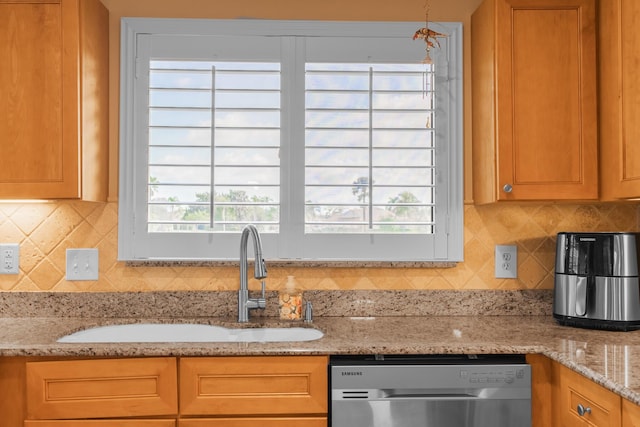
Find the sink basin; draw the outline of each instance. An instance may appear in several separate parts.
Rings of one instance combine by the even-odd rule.
[[[228,328],[217,326],[198,324],[162,324],[140,323],[97,327],[73,333],[58,339],[58,343],[95,343],[188,342],[286,342],[309,341],[320,339],[324,335],[321,331],[311,328],[294,327],[246,328]]]

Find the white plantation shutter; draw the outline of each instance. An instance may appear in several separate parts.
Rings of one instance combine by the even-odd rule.
[[[424,260],[460,260],[462,252],[461,69],[460,25],[438,28],[450,36],[440,42],[443,48],[431,52],[435,65],[423,65],[424,42],[410,40],[419,24],[125,19],[123,23],[122,125],[119,257],[125,259],[238,259],[240,229],[251,222],[261,231],[266,259],[417,261]]]
[[[433,67],[420,64],[401,64],[307,63],[306,68],[305,175],[305,233],[407,233],[432,234],[434,229],[435,182],[434,75]]]
[[[147,195],[148,213],[148,232],[239,232],[247,221],[259,225],[264,231],[278,232],[279,208],[280,86],[280,67],[278,63],[187,61],[151,61],[149,67],[149,152],[148,167],[149,175]]]

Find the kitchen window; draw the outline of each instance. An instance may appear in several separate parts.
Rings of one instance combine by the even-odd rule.
[[[244,224],[253,223],[260,229],[266,259],[348,261],[458,261],[462,259],[462,94],[461,25],[430,23],[437,31],[446,34],[430,52],[433,63],[424,65],[425,43],[411,37],[425,23],[151,19],[126,17],[122,22],[119,260],[230,260],[238,258],[239,234]]]

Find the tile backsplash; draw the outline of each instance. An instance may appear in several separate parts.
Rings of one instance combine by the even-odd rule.
[[[283,285],[287,275],[295,275],[301,288],[318,290],[377,289],[552,289],[556,233],[560,231],[634,231],[639,229],[639,208],[637,204],[553,204],[523,203],[481,206],[465,205],[464,234],[464,261],[451,268],[403,268],[309,267],[301,263],[292,267],[270,267],[267,289],[276,289]],[[235,290],[238,285],[238,268],[232,267],[171,265],[167,266],[129,266],[117,260],[117,203],[100,203],[62,201],[49,203],[21,204],[0,204],[0,243],[20,243],[20,275],[0,275],[0,291],[46,291],[61,292],[223,290]],[[67,248],[99,248],[99,281],[65,281],[65,256]],[[518,246],[518,279],[494,279],[494,246],[498,244],[514,244]]]

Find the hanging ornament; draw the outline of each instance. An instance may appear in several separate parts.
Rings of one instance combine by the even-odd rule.
[[[424,40],[426,45],[426,55],[422,62],[426,64],[432,64],[433,62],[430,56],[430,49],[436,47],[440,48],[440,42],[436,39],[440,38],[447,37],[447,35],[437,32],[428,28],[429,16],[429,11],[430,7],[429,0],[425,0],[425,27],[419,29],[414,33],[413,40],[415,40],[419,38]]]

